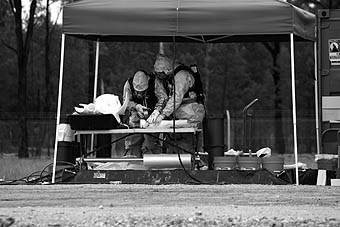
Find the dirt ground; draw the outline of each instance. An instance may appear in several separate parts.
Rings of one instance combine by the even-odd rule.
[[[340,226],[340,187],[329,186],[263,185],[149,185],[124,184],[87,184],[83,185],[0,185],[0,226],[136,226],[335,226]]]

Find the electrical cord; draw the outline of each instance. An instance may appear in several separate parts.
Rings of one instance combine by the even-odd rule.
[[[46,169],[54,164],[53,162],[51,163],[50,163],[43,168],[40,172],[39,178],[41,182],[41,183],[45,183],[42,180],[47,177],[48,182],[51,181],[52,183],[52,177],[51,173],[49,173]],[[71,166],[75,171],[76,172],[71,172],[75,175],[80,171],[79,167],[75,164],[70,162],[64,161],[57,161],[56,164],[65,164]],[[44,172],[47,172],[48,174],[44,176],[43,175]],[[62,169],[66,169],[68,168],[64,168]]]
[[[21,184],[36,184],[41,183],[41,184],[52,181],[52,174],[45,170],[49,167],[55,163],[52,162],[45,166],[42,170],[33,172],[31,173],[27,176],[17,179],[2,181],[0,181],[0,185],[8,185],[19,184],[21,181]],[[74,168],[75,172],[71,172],[75,174],[80,171],[79,170],[76,165],[70,162],[61,161],[57,161],[57,164],[64,164],[72,166]],[[55,177],[58,179],[62,178],[62,176],[58,176],[60,177]],[[43,176],[44,173],[48,173],[44,175]],[[66,169],[68,168],[63,168]]]
[[[184,166],[180,156],[180,152],[178,147],[176,135],[176,129],[175,131],[176,126],[175,122],[176,100],[176,86],[175,79],[175,75],[174,73],[172,78],[173,88],[173,103],[174,101],[173,107],[173,111],[172,116],[173,124],[174,142],[175,144],[177,149],[176,149],[180,164],[185,173],[192,179],[195,181],[200,182],[200,180],[196,179]],[[176,39],[174,35],[173,40],[173,55],[172,68],[172,72],[176,71],[175,70],[176,49]]]
[[[185,173],[193,180],[199,184],[222,184],[219,182],[209,182],[203,181],[197,178],[190,173],[185,167],[181,159],[180,154],[180,153],[177,142],[175,127],[175,110],[176,112],[175,105],[175,101],[176,95],[175,94],[176,89],[175,76],[174,74],[172,78],[173,82],[173,94],[174,102],[173,115],[172,113],[173,119],[173,125],[174,141],[177,148],[178,149],[176,149],[180,164]],[[173,37],[173,58],[172,65],[173,71],[174,73],[176,50],[176,44],[175,37]],[[206,109],[205,110],[206,112]]]
[[[115,140],[110,142],[110,143],[105,144],[99,147],[92,150],[93,151],[88,152],[83,156],[86,157],[106,147],[107,147],[112,144],[116,143],[116,142],[121,140],[131,135],[128,134],[126,135],[125,135]]]
[[[1,180],[0,185],[12,185],[14,183],[24,181],[22,182],[27,182],[25,181],[26,177],[22,177],[22,178],[10,180],[2,181]]]
[[[32,173],[28,176],[27,175],[26,182],[27,183],[35,183],[40,179],[42,178],[41,173],[41,171],[36,171]],[[31,178],[33,179],[30,179]]]

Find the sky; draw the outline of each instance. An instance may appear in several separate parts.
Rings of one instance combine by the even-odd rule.
[[[62,11],[59,16],[58,18],[58,16],[59,10],[60,12],[61,4],[61,0],[51,3],[50,4],[51,19],[52,21],[56,21],[56,19],[59,24],[63,23],[62,22]],[[22,2],[24,14],[28,14],[29,10],[29,8],[31,0],[22,0]],[[43,0],[42,3],[45,7],[46,3],[46,0]]]

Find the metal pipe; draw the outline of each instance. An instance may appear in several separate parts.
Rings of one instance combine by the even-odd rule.
[[[315,80],[314,84],[315,94],[315,110],[316,136],[316,141],[317,145],[316,150],[317,150],[317,154],[320,154],[320,139],[319,120],[319,100],[318,85],[319,81],[318,83],[317,59],[318,58],[317,53],[317,42],[314,42],[314,68]]]
[[[187,169],[191,169],[192,164],[193,160],[193,156],[189,154],[144,154],[143,162],[143,166],[156,169],[171,168],[182,168],[183,163],[183,167]]]
[[[316,31],[317,37],[316,45],[317,51],[316,49],[317,55],[317,64],[316,68],[317,72],[317,81],[318,81],[316,90],[318,94],[317,99],[318,97],[318,104],[316,108],[318,109],[318,117],[317,122],[320,127],[319,123],[321,123],[322,115],[322,95],[321,85],[322,81],[321,74],[322,67],[321,62],[322,51],[321,46],[322,41],[321,36],[321,21],[320,16],[317,16],[317,33]],[[317,130],[317,139],[319,139],[320,140],[316,143],[318,144],[317,151],[319,151],[319,153],[322,152],[322,137],[321,139],[322,131],[322,124],[321,126],[321,130]]]
[[[248,151],[247,142],[248,138],[247,137],[247,113],[248,109],[258,101],[257,97],[256,99],[255,99],[248,104],[248,105],[244,107],[243,112],[243,151],[244,153],[248,153],[249,149]]]
[[[257,98],[255,99],[249,103],[245,108],[244,106],[243,113],[244,113],[253,105],[259,100]]]
[[[230,122],[230,115],[229,110],[226,110],[227,124],[227,150],[230,150],[231,146],[230,141],[231,139],[230,134],[231,130],[230,127],[231,129]]]
[[[189,154],[144,154],[144,158],[84,158],[83,161],[88,162],[142,162],[145,167],[156,169],[169,168],[182,168],[182,163],[185,168],[191,169],[193,161],[194,161],[193,156]]]
[[[250,135],[248,139],[249,140],[248,143],[250,145],[249,148],[250,146],[249,153],[250,158],[252,155],[252,150],[253,146],[252,141],[252,135],[253,137],[252,133],[253,127],[253,123],[252,119],[253,115],[249,114],[248,117],[249,115],[249,120],[250,124],[249,133]]]

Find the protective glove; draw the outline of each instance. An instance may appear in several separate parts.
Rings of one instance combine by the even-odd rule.
[[[161,113],[157,110],[154,110],[150,116],[147,120],[147,122],[151,124],[152,123],[154,123],[157,118],[160,114]]]
[[[139,117],[142,118],[144,118],[144,114],[147,110],[148,108],[140,104],[137,104],[135,108]]]
[[[165,116],[162,114],[160,114],[156,119],[154,123],[155,125],[159,125],[164,118]]]

